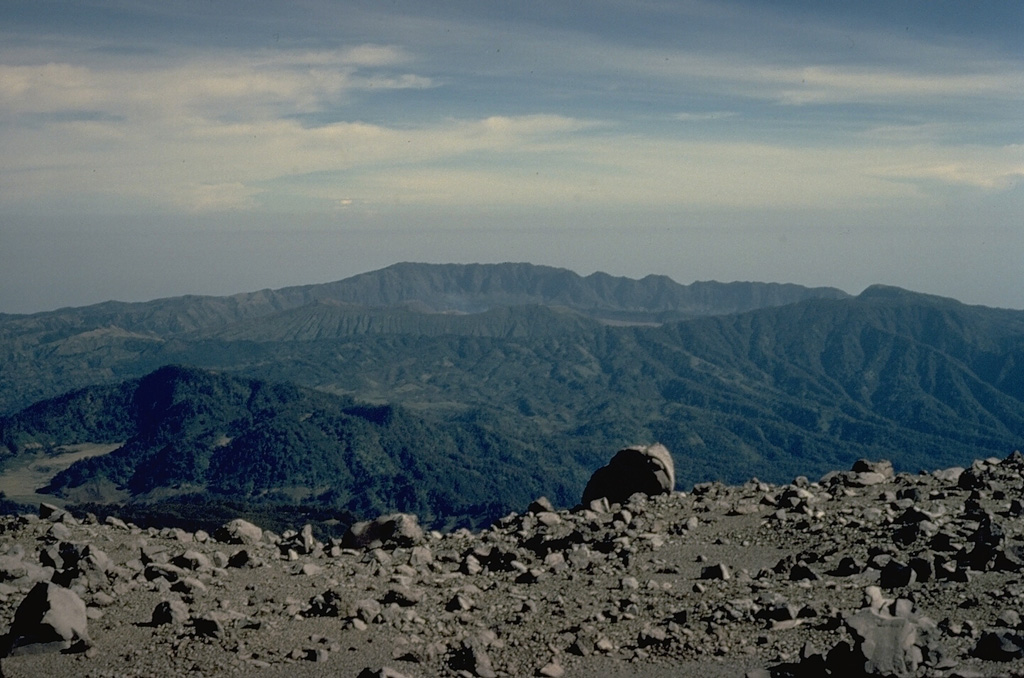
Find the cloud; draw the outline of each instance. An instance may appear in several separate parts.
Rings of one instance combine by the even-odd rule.
[[[795,69],[760,69],[759,78],[780,86],[775,96],[779,102],[792,105],[849,102],[874,103],[928,99],[955,98],[970,99],[995,98],[1024,101],[1024,75],[1018,69],[951,74],[912,73],[875,68],[846,68],[814,66]]]
[[[50,112],[66,110],[101,110],[118,115],[126,113],[154,118],[180,113],[213,117],[234,116],[252,106],[252,116],[319,111],[335,103],[347,93],[354,90],[423,89],[435,85],[430,77],[384,68],[404,63],[409,59],[401,50],[390,46],[364,45],[331,51],[276,51],[221,55],[209,54],[166,65],[149,62],[142,66],[118,61],[115,66],[56,63],[0,66],[0,110],[9,114]]]
[[[407,47],[359,42],[332,49],[212,49],[131,59],[106,54],[94,61],[0,64],[0,135],[6,151],[0,159],[0,204],[28,208],[52,198],[56,186],[63,196],[81,196],[83,202],[127,202],[173,210],[250,210],[302,203],[359,209],[385,204],[473,205],[562,204],[666,206],[850,207],[908,200],[929,203],[942,199],[942,186],[955,185],[986,191],[1006,190],[1020,182],[1020,147],[967,145],[945,105],[1018,110],[1024,91],[1024,73],[1014,64],[994,59],[967,59],[947,71],[913,62],[827,64],[808,55],[773,52],[761,57],[739,49],[636,45],[589,36],[573,41],[567,32],[540,30],[507,47],[509,64],[492,55],[478,70],[496,81],[461,89],[478,69],[463,47],[480,48],[500,32],[492,28],[468,37],[454,57],[441,50],[427,58]],[[910,116],[858,118],[857,133],[836,134],[831,124],[800,117],[806,108],[849,115],[849,104],[916,113]],[[451,108],[428,95],[434,107],[423,113],[410,98],[440,86],[452,95]],[[527,57],[547,69],[545,98],[524,77]],[[807,134],[766,136],[773,115]],[[642,91],[653,103],[649,114],[618,88]],[[699,127],[699,142],[692,124],[729,119],[729,125]],[[377,96],[388,97],[384,105],[356,105]],[[975,126],[1002,124],[996,113]],[[562,105],[576,97],[594,107]]]
[[[110,102],[109,84],[104,84],[101,78],[87,67],[65,63],[48,63],[35,65],[0,65],[0,110],[5,113],[50,112],[99,108]]]
[[[740,114],[734,111],[713,111],[711,112],[696,113],[692,112],[680,112],[672,115],[672,119],[682,122],[703,122],[715,120],[720,120],[737,116]]]
[[[240,182],[217,184],[202,184],[191,187],[190,194],[179,196],[179,204],[188,211],[200,212],[207,211],[234,211],[252,209],[256,204],[254,198],[258,191]]]
[[[1024,183],[1024,145],[1008,145],[1001,147],[962,147],[952,152],[948,149],[940,147],[918,147],[899,162],[879,167],[876,171],[877,176],[904,181],[918,181],[973,188],[988,191],[1003,191]]]
[[[309,127],[293,119],[274,118],[229,122],[177,112],[139,124],[117,120],[75,120],[27,130],[8,143],[2,194],[21,201],[42,200],[59,184],[66,193],[118,194],[124,198],[188,211],[257,209],[285,201],[366,209],[384,205],[561,205],[675,207],[854,207],[910,201],[928,205],[942,199],[941,183],[991,191],[1008,188],[1022,177],[1022,147],[953,146],[930,143],[894,144],[888,139],[857,138],[845,145],[791,144],[729,140],[694,141],[653,130],[645,133],[610,122],[547,114],[438,120],[400,127],[347,121]]]

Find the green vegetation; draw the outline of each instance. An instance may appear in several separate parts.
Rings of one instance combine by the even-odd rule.
[[[544,493],[563,506],[575,503],[591,473],[624,444],[660,441],[673,451],[680,488],[711,479],[738,483],[754,476],[776,483],[847,467],[858,457],[887,458],[906,471],[965,464],[978,457],[1004,456],[1024,443],[1024,312],[978,307],[887,287],[872,287],[855,299],[824,293],[787,305],[773,305],[780,290],[766,287],[711,289],[721,304],[768,306],[747,312],[710,315],[656,325],[609,324],[599,319],[683,311],[677,290],[658,278],[633,281],[526,267],[419,267],[408,265],[318,288],[298,288],[231,299],[166,300],[129,308],[102,306],[90,322],[110,322],[102,332],[60,313],[20,318],[50,343],[35,344],[0,325],[0,343],[17,359],[0,367],[0,394],[12,403],[27,389],[116,380],[123,373],[129,380],[74,391],[0,419],[0,440],[9,455],[71,443],[128,441],[119,452],[78,462],[55,479],[52,490],[73,498],[113,487],[129,492],[137,502],[242,502],[255,510],[302,505],[363,517],[394,510],[414,511],[431,524],[475,523],[517,508]],[[446,298],[470,313],[423,313],[416,302],[435,312]],[[554,305],[494,305],[539,299]],[[670,302],[653,302],[662,287]]]
[[[369,517],[395,510],[416,513],[428,524],[447,526],[492,520],[503,512],[545,492],[561,503],[571,503],[586,469],[565,467],[561,460],[539,460],[544,451],[536,441],[498,435],[483,422],[438,423],[425,420],[399,407],[361,405],[349,398],[300,388],[170,365],[123,386],[84,389],[26,410],[23,414],[0,421],[2,439],[41,440],[54,447],[83,440],[108,443],[119,438],[128,442],[110,454],[81,460],[55,476],[47,491],[72,499],[81,495],[75,490],[103,481],[129,492],[134,502],[160,502],[166,507],[244,502],[250,509],[301,503],[334,509],[347,515]],[[85,425],[79,416],[85,409],[95,415]]]

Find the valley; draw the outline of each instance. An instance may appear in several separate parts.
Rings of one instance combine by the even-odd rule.
[[[0,476],[0,492],[10,501],[31,505],[43,501],[61,501],[49,495],[41,494],[37,491],[45,488],[56,475],[78,461],[108,454],[122,445],[118,443],[109,444],[81,443],[64,446],[52,454],[34,456],[28,455],[5,467]]]
[[[185,297],[0,318],[0,349],[13,358],[0,365],[0,441],[11,459],[32,447],[130,441],[118,454],[73,464],[55,477],[54,498],[121,497],[195,514],[186,506],[239,501],[262,508],[308,505],[339,512],[341,521],[396,510],[416,512],[431,526],[482,526],[542,493],[561,506],[571,506],[606,449],[659,441],[673,453],[680,489],[705,481],[742,482],[754,476],[772,483],[847,467],[859,458],[890,458],[901,472],[967,463],[976,458],[1009,454],[1024,442],[1024,312],[983,307],[879,285],[854,297],[833,289],[757,283],[695,283],[686,287],[656,276],[635,280],[521,264],[481,265],[401,264],[334,283],[219,297]]]

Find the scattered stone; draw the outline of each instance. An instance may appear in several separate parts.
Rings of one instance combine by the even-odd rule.
[[[407,675],[389,667],[384,667],[376,670],[369,668],[365,668],[358,674],[357,678],[410,678]]]
[[[967,474],[894,474],[884,462],[858,462],[853,470],[779,486],[754,480],[740,487],[701,482],[691,493],[635,493],[612,503],[605,495],[569,512],[542,498],[482,530],[424,533],[414,518],[395,514],[361,524],[344,539],[317,540],[312,525],[276,534],[262,530],[259,539],[228,550],[220,539],[236,539],[225,529],[216,535],[75,520],[63,511],[0,518],[0,615],[7,621],[39,581],[71,592],[87,603],[84,618],[104,626],[96,646],[76,658],[46,657],[65,675],[122,676],[129,665],[139,675],[240,675],[262,671],[336,674],[365,666],[364,676],[402,676],[397,669],[372,664],[388,657],[411,676],[539,676],[615,674],[626,661],[631,675],[659,674],[671,663],[690,667],[716,664],[737,675],[789,677],[860,675],[943,678],[1012,675],[1024,664],[1024,629],[1019,606],[1024,597],[1024,509],[1014,506],[1024,494],[1024,457],[974,463]],[[14,643],[8,634],[10,675],[32,675],[27,649],[63,649],[70,641]],[[144,642],[117,648],[115,620],[130,618]],[[339,633],[341,642],[309,633]],[[207,652],[227,657],[206,664]]]
[[[468,671],[470,675],[480,678],[497,678],[497,673],[494,669],[492,661],[485,649],[483,643],[473,638],[468,638],[462,642],[458,648],[451,655],[447,664],[455,671]]]
[[[852,652],[853,661],[862,666],[866,675],[897,676],[912,676],[923,662],[928,633],[937,627],[926,618],[915,619],[908,616],[895,616],[872,609],[864,609],[846,619],[847,626],[856,639]]]
[[[211,614],[195,617],[192,620],[196,637],[206,637],[219,638],[223,637],[225,631],[224,626],[221,620]]]
[[[527,512],[533,514],[544,512],[554,512],[555,508],[551,502],[547,497],[543,496],[533,501],[527,508]]]
[[[724,564],[717,564],[714,565],[703,567],[701,571],[701,579],[707,579],[728,580],[732,578],[731,570]]]
[[[378,518],[372,521],[359,522],[352,525],[343,537],[342,547],[347,548],[379,548],[385,545],[404,547],[411,547],[424,542],[424,534],[416,516],[409,514],[397,513]]]
[[[562,678],[565,674],[564,668],[559,664],[555,662],[549,662],[542,667],[537,671],[537,675],[549,678]]]
[[[187,622],[190,618],[189,607],[181,600],[176,598],[171,600],[161,601],[152,612],[151,624],[154,626],[159,626],[167,624],[176,625],[181,625]]]
[[[1012,629],[1019,628],[1022,622],[1020,614],[1015,610],[1008,609],[1003,611],[996,617],[996,622],[1001,626]]]
[[[1024,635],[1004,630],[983,632],[973,652],[975,656],[983,660],[1005,662],[1012,661],[1024,658]]]
[[[235,519],[217,529],[214,533],[214,538],[220,542],[230,544],[242,544],[249,545],[259,543],[263,536],[263,532],[261,528],[243,519]]]

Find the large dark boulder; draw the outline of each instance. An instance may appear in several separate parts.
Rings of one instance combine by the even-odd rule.
[[[92,644],[87,631],[87,612],[85,603],[74,591],[49,582],[40,582],[31,589],[17,609],[8,634],[0,643],[0,658],[14,654],[59,651],[79,651],[87,649]]]
[[[603,497],[611,504],[622,503],[634,494],[639,493],[654,495],[672,492],[675,485],[674,463],[668,449],[659,443],[648,446],[633,446],[620,450],[606,466],[600,468],[593,474],[584,491],[582,501],[584,505]]]

